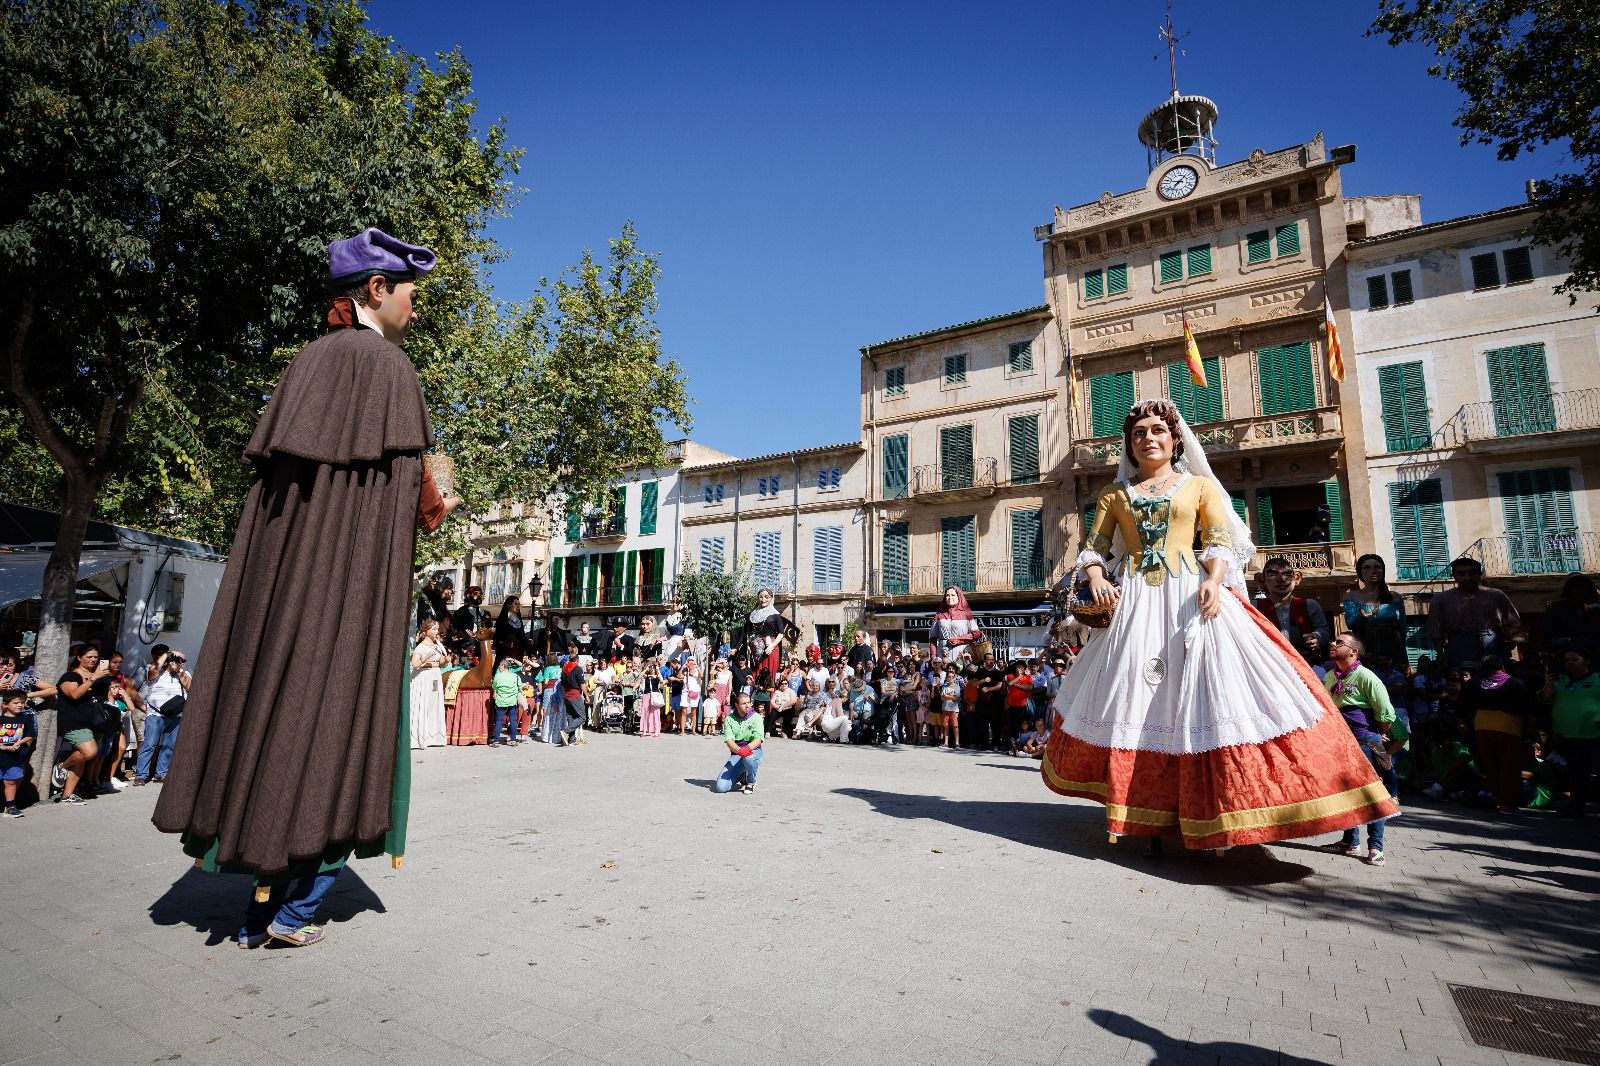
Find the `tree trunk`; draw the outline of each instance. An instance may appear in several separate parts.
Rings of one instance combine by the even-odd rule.
[[[57,534],[45,569],[41,597],[41,615],[35,654],[35,665],[39,681],[52,685],[65,671],[72,639],[71,622],[75,605],[77,574],[87,527],[99,486],[95,478],[69,470],[65,470]],[[42,797],[48,795],[48,781],[53,765],[58,733],[54,708],[37,715],[38,732],[34,770]]]

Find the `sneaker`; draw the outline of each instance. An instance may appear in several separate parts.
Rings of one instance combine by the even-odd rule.
[[[754,783],[747,783],[743,790],[746,795],[753,795],[755,788]]]
[[[134,786],[143,786],[148,783],[148,779],[135,777],[129,782]]]
[[[245,935],[235,937],[235,942],[240,949],[254,949],[266,944],[270,936],[265,932]]]
[[[268,927],[267,937],[297,947],[309,946],[323,940],[325,935],[320,927],[313,925],[306,925],[296,929],[292,929],[274,924]]]
[[[150,782],[157,784],[163,783],[165,779],[164,775],[159,774],[150,778]]]
[[[51,780],[53,785],[58,789],[64,788],[67,778],[67,773],[64,764],[59,764],[54,767]]]
[[[1437,799],[1443,796],[1445,790],[1441,784],[1435,783],[1424,790],[1426,796],[1432,799]]]
[[[1357,844],[1347,844],[1342,841],[1338,841],[1324,846],[1324,850],[1349,857],[1361,857],[1361,850]]]
[[[79,795],[64,796],[59,802],[69,805],[79,805],[87,802]]]
[[[113,777],[108,780],[107,784],[111,791],[118,792],[124,790],[128,785],[119,778]]]
[[[24,813],[16,805],[10,805],[5,808],[3,817],[15,819],[25,817]]]
[[[1381,850],[1373,849],[1369,851],[1366,860],[1367,864],[1373,866],[1381,866],[1385,865],[1385,858],[1384,854]]]

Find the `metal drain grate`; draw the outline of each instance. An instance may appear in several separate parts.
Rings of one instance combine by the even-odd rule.
[[[1468,986],[1450,985],[1451,994],[1473,1040],[1481,1046],[1566,1062],[1600,1066],[1600,1006]]]

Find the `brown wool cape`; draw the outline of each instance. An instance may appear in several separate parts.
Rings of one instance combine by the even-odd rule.
[[[185,851],[218,866],[268,877],[348,853],[375,854],[393,822],[404,820],[404,797],[392,810],[404,688],[405,648],[413,599],[412,572],[423,478],[422,455],[433,440],[416,373],[402,350],[375,331],[360,327],[336,330],[305,347],[288,366],[243,456],[255,474],[197,663],[173,761],[152,820],[161,831],[184,834]]]

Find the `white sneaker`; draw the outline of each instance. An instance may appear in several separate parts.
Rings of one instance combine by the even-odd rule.
[[[120,792],[126,788],[127,783],[115,777],[109,779],[109,785],[112,791]]]

